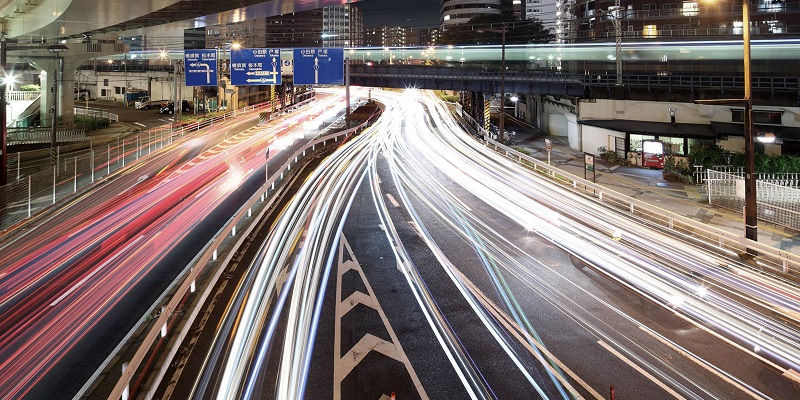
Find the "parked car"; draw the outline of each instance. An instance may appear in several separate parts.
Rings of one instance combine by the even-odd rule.
[[[136,109],[141,109],[148,110],[151,108],[160,108],[167,104],[170,101],[165,99],[157,100],[151,100],[150,97],[144,97],[136,100],[135,105]]]
[[[89,99],[90,95],[89,91],[85,89],[79,89],[75,88],[74,91],[74,100],[81,100],[81,101]]]
[[[160,114],[174,114],[174,102],[170,102],[160,108]],[[187,100],[183,100],[181,108],[183,112],[190,112],[193,108],[192,103]]]

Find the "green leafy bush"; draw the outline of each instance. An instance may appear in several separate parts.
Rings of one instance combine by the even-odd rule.
[[[691,168],[689,166],[686,160],[678,160],[674,155],[667,155],[665,159],[662,175],[665,181],[674,182],[693,183],[694,180]]]
[[[717,145],[704,144],[698,147],[688,156],[690,165],[701,165],[708,169],[717,166],[745,167],[746,158],[744,153],[732,152],[723,149]],[[755,153],[755,168],[757,173],[795,173],[800,172],[800,157],[792,155],[782,155],[778,156]]]
[[[605,146],[602,146],[597,149],[599,155],[601,159],[611,162],[615,164],[624,165],[630,165],[627,159],[619,156],[615,151],[608,150]]]

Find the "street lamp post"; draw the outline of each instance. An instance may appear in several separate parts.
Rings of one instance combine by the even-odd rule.
[[[505,99],[505,53],[506,41],[507,23],[502,23],[503,28],[499,30],[497,29],[486,29],[478,30],[478,32],[488,32],[501,33],[501,64],[500,103],[499,112],[500,110],[498,129],[498,136],[497,141],[502,144],[504,143],[504,129]],[[462,64],[463,62],[463,56],[462,58]]]
[[[59,82],[58,75],[62,69],[60,53],[68,50],[68,46],[61,44],[56,44],[48,46],[48,51],[55,55],[56,61],[55,72],[53,78],[53,107],[52,105],[53,118],[51,128],[51,149],[50,166],[54,168],[57,161],[56,156],[57,143],[56,130],[58,110],[58,86]]]
[[[501,32],[501,90],[500,109],[498,133],[498,142],[502,144],[504,143],[504,126],[505,104],[505,77],[506,73],[505,68],[505,57],[506,35],[507,30],[505,23]]]
[[[750,240],[757,241],[757,227],[758,221],[755,164],[755,150],[752,99],[750,36],[750,0],[744,0],[742,16],[743,30],[743,49],[744,97],[740,99],[694,100],[698,104],[743,106],[744,110],[743,121],[743,133],[745,144],[745,205],[744,209],[745,231],[745,237]]]

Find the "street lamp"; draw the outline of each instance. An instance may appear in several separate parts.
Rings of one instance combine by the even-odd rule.
[[[502,145],[504,142],[504,129],[505,99],[505,53],[506,41],[507,23],[502,23],[503,29],[486,29],[478,30],[478,32],[488,32],[501,33],[501,78],[500,91],[501,89],[500,98],[500,110],[498,132],[498,137],[497,141]]]
[[[755,166],[755,151],[753,117],[751,90],[752,86],[751,81],[750,25],[750,0],[744,0],[742,14],[743,30],[742,35],[743,39],[744,87],[744,98],[738,99],[694,100],[698,104],[721,105],[732,105],[744,107],[744,116],[743,121],[745,148],[745,205],[744,209],[745,229],[745,237],[750,240],[757,241],[757,226],[758,222],[757,209],[756,181]]]
[[[60,53],[67,51],[68,47],[62,44],[56,44],[48,46],[48,51],[55,55],[57,60],[56,65],[56,70],[53,77],[53,95],[54,100],[52,109],[53,117],[51,129],[51,151],[50,166],[55,168],[56,161],[56,144],[57,140],[56,135],[56,129],[58,109],[58,73],[63,69],[62,62],[63,59],[60,57]]]

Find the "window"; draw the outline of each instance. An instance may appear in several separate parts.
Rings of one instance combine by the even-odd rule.
[[[782,123],[782,112],[778,111],[754,111],[753,113],[754,123],[766,124],[781,125]],[[732,122],[744,122],[744,109],[731,109],[732,118]]]
[[[106,97],[108,96],[107,91],[107,89],[101,89],[101,95],[102,97]]]
[[[642,152],[642,141],[650,139],[651,140],[656,138],[655,136],[651,135],[633,134],[629,134],[629,147],[631,152]]]
[[[103,86],[109,86],[109,80],[107,79],[103,79]]]
[[[643,28],[643,37],[650,38],[654,38],[658,36],[658,32],[657,27],[656,25],[645,25]]]
[[[682,9],[681,14],[684,16],[697,16],[698,14],[698,5],[696,1],[688,1],[682,3]]]
[[[658,138],[664,143],[664,148],[665,154],[670,155],[685,155],[684,148],[684,138],[678,137],[672,137],[662,136]]]
[[[687,155],[692,153],[696,151],[700,146],[705,145],[712,145],[716,144],[716,139],[700,138],[687,138],[688,151]]]

